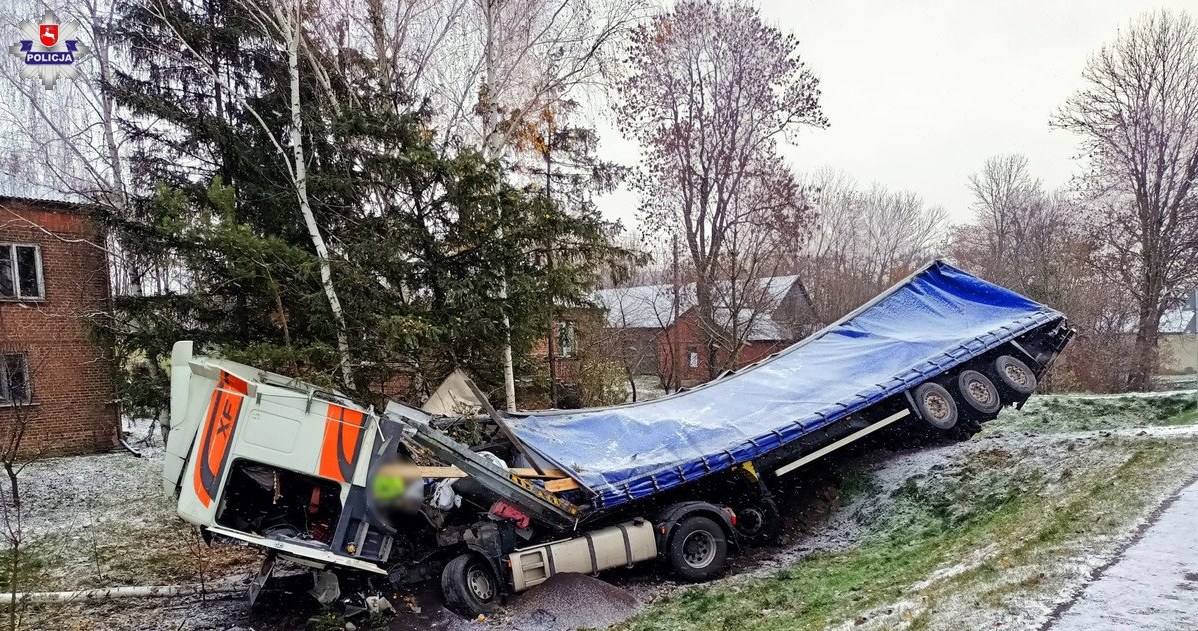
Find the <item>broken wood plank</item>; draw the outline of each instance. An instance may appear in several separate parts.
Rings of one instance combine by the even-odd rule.
[[[521,477],[530,478],[540,478],[553,479],[568,478],[568,474],[564,471],[559,469],[549,469],[539,472],[535,469],[531,468],[508,468],[509,472]]]
[[[561,479],[548,480],[544,482],[544,488],[548,491],[556,493],[565,491],[574,490],[581,488],[579,483],[576,480],[569,478]]]
[[[389,475],[415,478],[454,479],[467,477],[467,473],[454,466],[422,466],[396,463],[380,469]],[[550,469],[540,473],[531,468],[509,468],[509,472],[520,477],[538,479],[561,479],[568,478],[567,474],[559,469]]]

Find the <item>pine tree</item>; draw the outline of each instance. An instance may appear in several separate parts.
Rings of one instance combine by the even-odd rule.
[[[511,321],[513,347],[527,373],[530,350],[547,326],[546,304],[580,301],[597,280],[595,260],[619,265],[625,255],[610,244],[610,229],[591,206],[564,213],[537,192],[511,185],[498,165],[472,150],[444,151],[417,95],[399,94],[378,79],[377,62],[361,50],[324,47],[320,38],[306,32],[300,70],[300,83],[309,202],[330,250],[332,273],[345,312],[356,394],[370,396],[398,374],[420,383],[434,382],[456,366],[469,369],[485,383],[498,381],[504,312]],[[124,111],[123,122],[140,145],[133,166],[140,194],[128,212],[104,214],[103,220],[127,248],[171,273],[172,281],[155,295],[119,298],[114,336],[125,355],[162,363],[175,340],[193,339],[201,350],[328,385],[339,383],[336,330],[321,284],[318,256],[302,220],[280,147],[289,143],[290,107],[287,56],[279,41],[236,2],[154,2],[123,5],[125,37],[135,52],[133,68],[109,87]],[[161,382],[148,387],[140,377],[128,380],[127,396],[135,406],[162,406],[167,387]],[[552,268],[546,264],[545,243],[567,253]],[[508,301],[496,301],[497,288],[506,276]]]

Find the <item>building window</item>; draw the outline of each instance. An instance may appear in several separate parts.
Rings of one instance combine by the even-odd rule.
[[[557,331],[558,335],[557,346],[558,356],[562,358],[569,358],[574,356],[577,351],[577,334],[574,322],[565,321],[558,323]]]
[[[44,287],[40,246],[6,243],[0,243],[0,299],[32,300],[44,298]]]
[[[689,368],[699,368],[699,355],[697,347],[692,346],[687,348],[687,363]]]
[[[0,405],[26,404],[31,402],[31,383],[30,385],[28,359],[26,353],[6,353],[1,356],[0,367]]]

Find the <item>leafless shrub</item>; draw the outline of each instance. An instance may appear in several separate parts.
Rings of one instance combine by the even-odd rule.
[[[1071,97],[1052,120],[1053,125],[1080,134],[1092,170],[1084,180],[1089,222],[1098,247],[1094,254],[1100,274],[1131,296],[1136,306],[1135,351],[1129,362],[1128,386],[1137,390],[1147,389],[1156,366],[1156,351],[1162,314],[1180,301],[1181,295],[1198,277],[1198,199],[1194,188],[1198,178],[1198,25],[1188,13],[1162,10],[1145,13],[1090,58],[1082,74],[1086,86]]]

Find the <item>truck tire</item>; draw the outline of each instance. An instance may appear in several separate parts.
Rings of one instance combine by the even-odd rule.
[[[774,500],[762,498],[752,503],[737,507],[735,511],[737,519],[734,529],[737,536],[752,543],[767,543],[774,542],[778,536],[780,524],[780,515]]]
[[[1029,395],[1034,392],[1038,384],[1035,374],[1025,363],[1011,356],[1004,355],[997,358],[994,363],[995,373],[1005,387],[1020,395]]]
[[[951,394],[941,385],[929,382],[918,387],[915,391],[913,396],[916,408],[921,418],[936,428],[943,430],[949,430],[956,424],[958,416],[957,406]]]
[[[441,576],[441,584],[446,608],[464,617],[471,618],[494,611],[498,603],[500,594],[500,584],[488,564],[481,558],[473,554],[464,554],[455,558],[446,565]]]
[[[990,379],[976,370],[964,370],[957,376],[957,389],[961,400],[974,410],[988,417],[998,412],[1002,405],[1002,401],[998,389]]]
[[[685,518],[678,523],[672,535],[668,550],[668,558],[673,568],[682,579],[693,582],[706,581],[723,573],[727,558],[727,542],[724,530],[714,521],[707,517],[694,515]]]

